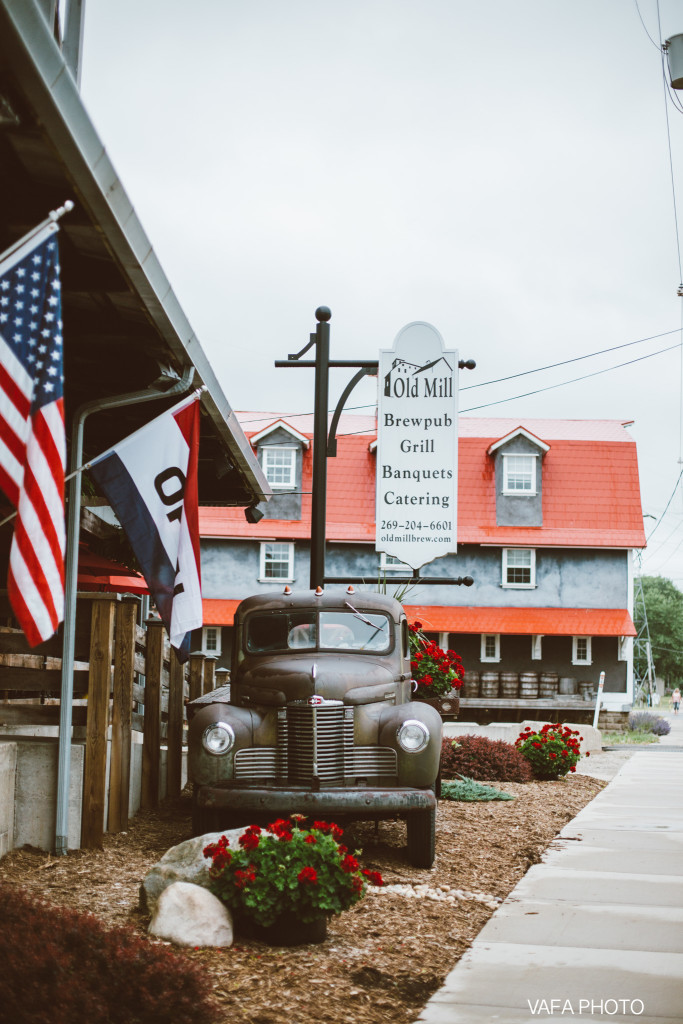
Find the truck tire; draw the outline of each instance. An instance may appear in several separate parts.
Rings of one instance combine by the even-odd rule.
[[[192,836],[200,836],[208,833],[220,831],[223,826],[218,819],[218,815],[214,809],[210,809],[199,806],[195,798],[193,799],[192,808]]]
[[[435,809],[427,809],[413,813],[407,817],[407,845],[408,859],[411,865],[418,868],[431,868],[435,858],[435,836],[436,814]]]

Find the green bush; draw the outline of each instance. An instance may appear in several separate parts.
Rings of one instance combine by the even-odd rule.
[[[534,732],[529,726],[522,732],[514,744],[528,762],[536,778],[551,780],[564,776],[569,772],[574,773],[581,755],[579,745],[580,736],[578,730],[572,730],[560,723],[543,725],[539,732]]]
[[[209,999],[210,986],[206,975],[184,958],[164,946],[142,938],[131,928],[107,928],[93,916],[36,902],[25,892],[4,886],[0,888],[0,1022],[8,1024],[180,1024],[209,1024],[219,1019]]]
[[[442,743],[441,762],[441,774],[444,779],[451,779],[462,775],[477,781],[501,781],[524,782],[530,781],[533,777],[529,764],[513,745],[500,740],[492,740],[479,736],[464,735],[453,739],[444,739]]]

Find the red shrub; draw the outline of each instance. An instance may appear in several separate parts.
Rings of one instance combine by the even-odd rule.
[[[529,763],[513,745],[500,740],[492,740],[479,736],[463,735],[452,739],[445,738],[442,743],[441,764],[441,774],[444,779],[451,779],[457,775],[471,778],[477,781],[503,781],[526,782],[534,778]]]
[[[70,1024],[208,1024],[218,1018],[208,998],[209,983],[201,971],[167,947],[147,941],[129,928],[106,929],[94,916],[34,902],[28,894],[4,886],[0,888],[0,1022],[10,1024],[53,1024],[58,1021]]]

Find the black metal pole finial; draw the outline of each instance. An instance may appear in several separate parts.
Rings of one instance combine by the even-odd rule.
[[[326,306],[321,306],[316,309],[315,314],[316,319],[320,322],[328,322],[331,318],[332,314],[330,309]]]

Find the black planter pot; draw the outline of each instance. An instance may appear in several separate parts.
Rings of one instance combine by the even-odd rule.
[[[306,944],[318,944],[324,942],[327,937],[327,919],[324,915],[309,923],[304,923],[294,914],[290,912],[284,912],[269,926],[258,925],[249,921],[240,922],[239,930],[247,936],[273,946],[294,946]]]

